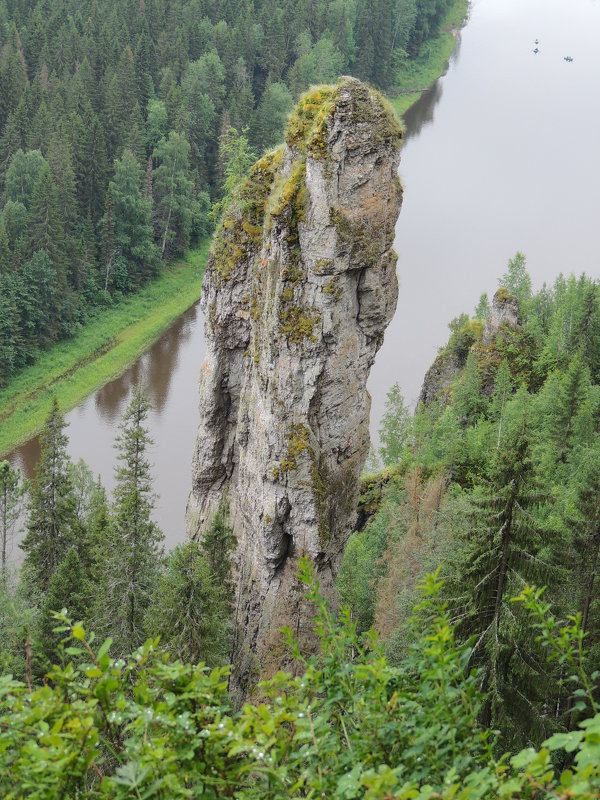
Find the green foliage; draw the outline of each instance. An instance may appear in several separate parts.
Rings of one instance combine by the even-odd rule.
[[[101,628],[112,636],[117,653],[125,653],[140,645],[146,636],[145,617],[158,577],[161,550],[162,534],[151,518],[153,499],[150,469],[146,451],[151,442],[145,423],[151,405],[137,385],[124,414],[116,442],[118,465],[115,470],[116,484],[111,518],[106,540],[100,550],[102,587],[96,605],[95,618],[99,619]]]
[[[555,661],[546,666],[543,645],[531,637],[524,609],[508,601],[529,580],[547,584],[548,603],[567,619],[580,614],[580,627],[585,639],[585,668],[592,672],[600,651],[597,435],[600,431],[600,389],[596,376],[596,349],[591,333],[598,323],[597,282],[586,277],[558,278],[554,285],[532,295],[523,257],[513,259],[503,280],[524,299],[517,326],[502,324],[492,343],[481,342],[484,303],[471,321],[465,314],[452,321],[450,339],[433,366],[429,380],[438,382],[412,419],[402,461],[404,489],[399,491],[398,480],[385,483],[383,474],[370,477],[371,485],[384,487],[376,497],[376,512],[365,529],[350,538],[338,578],[342,599],[350,604],[361,631],[373,623],[384,638],[386,652],[396,661],[403,659],[411,635],[405,623],[417,579],[440,562],[448,579],[445,590],[462,640],[475,636],[472,659],[481,669],[481,684],[486,696],[481,720],[500,729],[499,746],[514,749],[527,741],[539,745],[550,732],[572,730],[580,713],[570,700],[566,669]],[[390,425],[390,434],[404,437],[404,419]],[[585,348],[578,344],[571,331],[587,332]],[[442,477],[447,482],[440,497],[432,490]]]
[[[160,637],[161,646],[170,652],[173,657],[187,663],[198,664],[201,660],[211,666],[227,663],[231,645],[231,591],[227,592],[229,575],[222,582],[212,568],[208,557],[194,541],[175,547],[169,555],[164,569],[161,573],[152,602],[146,614],[146,628],[151,635]]]
[[[171,130],[168,139],[160,139],[153,154],[153,158],[159,163],[153,172],[152,180],[155,211],[155,226],[159,233],[160,249],[161,257],[164,258],[171,253],[182,254],[189,246],[192,223],[191,201],[193,186],[193,182],[187,177],[189,172],[189,157],[190,147],[186,138]]]
[[[429,575],[421,585],[422,601],[416,608],[414,645],[402,666],[390,668],[373,638],[362,643],[346,609],[336,621],[319,595],[312,568],[305,561],[300,574],[318,611],[314,622],[321,643],[318,654],[304,660],[290,631],[287,638],[298,668],[296,677],[282,672],[260,685],[262,701],[233,713],[227,695],[227,670],[175,663],[149,640],[133,654],[117,660],[110,656],[111,639],[98,646],[80,622],[72,622],[64,612],[55,614],[58,634],[66,634],[68,663],[49,672],[44,686],[30,688],[9,676],[0,677],[0,792],[9,800],[26,796],[46,800],[60,796],[127,798],[133,797],[176,798],[230,796],[269,800],[313,796],[368,798],[538,798],[596,797],[600,786],[598,751],[599,715],[588,718],[570,733],[552,736],[538,752],[532,748],[496,763],[490,753],[490,733],[476,723],[481,700],[476,673],[465,670],[471,648],[456,641],[438,574]],[[527,589],[520,598],[535,619],[545,644],[568,664],[576,656],[577,626],[558,628],[535,591]],[[571,766],[556,775],[550,757],[568,750]]]
[[[379,434],[381,445],[379,451],[385,467],[400,463],[407,447],[411,431],[410,411],[405,404],[399,385],[395,383],[387,394],[384,416],[383,414]]]
[[[109,183],[107,199],[107,208],[104,220],[106,240],[110,243],[106,254],[109,264],[122,259],[126,275],[120,287],[126,290],[141,285],[155,272],[156,249],[152,239],[151,212],[151,199],[143,196],[141,168],[131,150],[126,150],[121,159],[115,162],[115,171],[114,180]]]
[[[20,547],[25,553],[24,568],[28,579],[36,589],[45,591],[71,545],[75,544],[79,530],[76,512],[76,500],[68,469],[69,460],[66,452],[67,438],[64,433],[65,423],[55,399],[41,435],[41,453],[32,484],[26,535]]]
[[[326,0],[316,5],[260,0],[254,3],[200,3],[196,0],[181,0],[167,13],[153,0],[139,14],[109,0],[98,0],[91,17],[73,0],[62,0],[51,8],[9,3],[1,14],[2,50],[0,57],[0,327],[0,386],[39,356],[39,351],[75,334],[96,308],[126,292],[136,291],[160,268],[156,256],[171,257],[208,234],[229,203],[230,195],[251,164],[250,152],[259,153],[280,143],[293,100],[319,81],[335,82],[340,74],[357,74],[384,90],[395,86],[412,62],[406,55],[412,36],[434,35],[448,4],[444,2],[424,29],[421,11],[431,0],[377,0],[376,5],[352,0]],[[44,270],[44,300],[37,295],[40,264],[29,265],[37,251],[44,251],[50,263]],[[326,127],[327,113],[317,124],[312,152],[318,157]]]
[[[515,256],[509,261],[507,271],[499,280],[499,285],[505,288],[518,299],[520,308],[522,314],[531,296],[531,280],[526,268],[526,261],[523,253],[517,252]]]

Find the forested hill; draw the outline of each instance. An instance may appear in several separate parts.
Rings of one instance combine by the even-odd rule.
[[[133,291],[157,272],[161,261],[181,252],[210,229],[220,212],[218,201],[246,170],[254,157],[280,140],[286,118],[296,97],[312,83],[335,81],[341,73],[353,74],[390,91],[403,64],[436,29],[451,0],[228,0],[142,0],[97,2],[4,0],[0,10],[0,386],[41,349],[75,331],[95,306],[105,304],[121,293]]]
[[[460,639],[473,643],[469,664],[481,669],[481,684],[487,696],[482,720],[501,732],[502,746],[510,749],[541,740],[550,733],[574,729],[585,706],[572,697],[574,672],[587,667],[597,683],[600,648],[600,294],[599,282],[586,276],[560,278],[533,294],[523,255],[518,253],[511,262],[491,305],[484,294],[473,316],[463,315],[450,323],[451,335],[428,374],[415,416],[405,407],[398,386],[390,394],[382,425],[380,457],[388,469],[365,480],[363,514],[379,509],[364,530],[350,539],[339,579],[343,599],[351,605],[361,631],[374,625],[385,641],[390,660],[401,662],[410,639],[408,620],[418,596],[415,587],[428,571],[441,566],[448,605]],[[546,587],[544,601],[556,616],[568,621],[561,630],[580,637],[581,652],[571,665],[559,647],[552,654],[520,604],[512,601],[529,584]]]

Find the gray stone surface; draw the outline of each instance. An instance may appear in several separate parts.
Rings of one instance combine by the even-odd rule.
[[[519,303],[517,297],[509,293],[506,289],[501,287],[496,292],[493,298],[491,310],[487,320],[483,335],[483,345],[487,346],[494,343],[497,335],[505,325],[509,329],[517,330],[519,327],[517,320],[519,311]]]
[[[303,598],[305,588],[298,580],[299,560],[306,555],[315,565],[322,592],[335,603],[334,581],[355,517],[362,468],[368,452],[370,398],[366,389],[367,377],[397,303],[396,257],[392,248],[402,192],[397,175],[401,134],[397,122],[379,96],[354,79],[344,78],[328,93],[321,89],[303,103],[290,123],[285,148],[261,161],[251,172],[240,201],[228,212],[215,242],[203,284],[202,303],[206,321],[207,352],[200,378],[200,423],[193,462],[193,486],[187,508],[188,537],[199,539],[220,506],[224,509],[239,543],[237,554],[236,636],[233,657],[232,693],[237,702],[247,695],[259,672],[269,675],[287,663],[279,629],[290,625],[308,651],[312,646],[312,610]]]

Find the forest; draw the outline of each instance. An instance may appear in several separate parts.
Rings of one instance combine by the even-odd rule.
[[[116,488],[111,499],[82,462],[69,463],[63,420],[56,404],[46,422],[40,466],[29,490],[24,563],[18,583],[3,569],[0,627],[0,783],[5,797],[56,797],[57,785],[66,797],[363,797],[368,798],[597,797],[600,790],[600,734],[599,683],[600,609],[598,583],[600,484],[600,327],[599,284],[586,276],[563,278],[533,294],[523,254],[511,259],[492,304],[484,293],[474,312],[451,321],[449,342],[439,351],[432,374],[444,375],[411,414],[397,385],[389,394],[377,452],[372,452],[364,479],[357,530],[349,541],[338,580],[343,609],[337,618],[320,597],[313,570],[307,562],[300,576],[315,607],[315,627],[322,644],[317,655],[303,654],[290,630],[285,635],[295,668],[263,682],[242,709],[233,709],[227,694],[233,594],[231,576],[233,538],[225,517],[219,514],[201,545],[189,542],[163,555],[160,532],[151,520],[153,497],[148,462],[147,399],[136,389],[116,438]],[[19,473],[0,464],[0,512],[4,545],[25,498]]]
[[[428,373],[414,414],[395,385],[363,477],[357,523],[338,574],[339,612],[322,599],[313,566],[304,561],[299,577],[315,610],[316,652],[304,653],[293,630],[284,630],[281,644],[292,667],[258,683],[245,704],[234,708],[228,691],[234,622],[234,537],[226,513],[218,513],[200,544],[188,541],[165,554],[163,535],[155,522],[147,396],[136,386],[115,436],[115,488],[110,494],[83,461],[71,462],[63,412],[55,400],[41,432],[41,459],[30,482],[6,461],[0,461],[0,796],[8,800],[69,798],[398,798],[402,800],[600,797],[600,444],[600,281],[571,275],[533,292],[523,253],[509,261],[492,300],[483,293],[476,309],[449,322],[449,337]],[[391,94],[402,70],[439,26],[450,0],[193,0],[75,3],[70,0],[1,0],[0,16],[0,386],[56,341],[67,338],[104,308],[135,292],[215,227],[255,157],[278,142],[292,105],[308,86],[350,72]],[[23,566],[11,570],[9,553],[22,533]]]
[[[271,0],[146,0],[116,3],[111,0],[81,3],[65,0],[38,2],[2,0],[0,14],[0,386],[50,344],[72,335],[97,311],[152,279],[166,260],[182,253],[214,228],[230,190],[262,152],[280,141],[286,119],[297,97],[312,84],[334,81],[347,71],[391,93],[401,68],[437,30],[451,0],[303,0],[294,3]]]

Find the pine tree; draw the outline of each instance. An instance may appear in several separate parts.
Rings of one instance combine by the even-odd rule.
[[[24,569],[34,587],[42,591],[46,591],[52,578],[70,547],[75,543],[80,532],[76,514],[76,502],[69,474],[69,459],[67,453],[68,438],[63,432],[66,425],[55,398],[40,438],[41,453],[32,484],[26,535],[20,547],[25,552]]]

